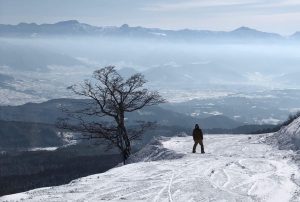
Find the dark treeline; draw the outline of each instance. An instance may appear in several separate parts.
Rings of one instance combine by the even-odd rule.
[[[49,186],[54,186],[68,183],[75,179],[93,174],[104,172],[115,166],[121,161],[120,155],[114,154],[110,154],[104,155],[99,152],[99,154],[95,151],[85,151],[89,148],[83,149],[79,149],[82,151],[74,151],[74,147],[73,149],[59,149],[55,151],[7,152],[0,154],[0,196],[10,194],[21,192],[37,188]]]
[[[55,127],[53,124],[49,124],[29,122],[10,121],[6,121],[0,120],[0,150],[17,149],[23,149],[37,147],[56,147],[61,146],[65,143],[63,139],[57,135],[59,131]]]

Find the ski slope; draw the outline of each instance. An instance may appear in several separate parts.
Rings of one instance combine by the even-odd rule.
[[[192,137],[176,137],[162,140],[157,146],[145,147],[136,157],[144,156],[146,161],[134,163],[112,169],[104,173],[81,178],[66,185],[37,189],[22,193],[1,197],[0,201],[156,201],[160,202],[169,201],[179,202],[196,201],[268,201],[273,202],[300,201],[300,188],[297,182],[300,176],[298,167],[291,160],[293,151],[278,150],[273,146],[264,144],[263,140],[269,135],[206,135],[204,139],[206,154],[199,154],[200,149],[198,146],[196,154],[191,153],[193,144]],[[155,159],[164,159],[166,156],[168,160],[151,161]]]

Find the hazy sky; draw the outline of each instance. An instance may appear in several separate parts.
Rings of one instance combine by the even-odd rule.
[[[78,20],[82,22],[100,26],[113,25],[121,25],[126,23],[132,26],[159,27],[159,28],[180,29],[185,28],[219,30],[231,30],[241,26],[247,26],[264,31],[275,32],[280,33],[285,35],[300,31],[300,0],[0,0],[0,24],[16,24],[20,22],[53,23],[58,21],[74,19]]]

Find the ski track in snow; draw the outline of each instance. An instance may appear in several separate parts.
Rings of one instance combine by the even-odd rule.
[[[68,184],[54,187],[41,188],[22,193],[0,197],[0,201],[98,201],[150,201],[165,202],[188,201],[192,202],[201,201],[209,202],[218,201],[239,201],[243,202],[252,201],[269,201],[271,202],[300,201],[300,188],[295,182],[300,176],[298,167],[291,160],[293,151],[278,150],[274,147],[265,144],[260,141],[268,135],[206,135],[204,141],[206,154],[191,153],[193,144],[192,137],[176,137],[162,141],[163,147],[185,155],[181,159],[144,162],[130,164],[112,169],[104,173],[93,175],[75,180]],[[200,152],[200,146],[196,149]]]

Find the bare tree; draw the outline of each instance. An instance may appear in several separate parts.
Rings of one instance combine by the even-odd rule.
[[[108,142],[108,148],[117,147],[120,151],[123,157],[124,165],[131,152],[131,141],[138,139],[145,130],[153,124],[149,122],[141,122],[133,128],[128,129],[125,124],[125,113],[141,109],[147,106],[156,105],[165,101],[156,91],[150,91],[143,86],[146,82],[143,75],[138,73],[133,75],[127,79],[124,79],[116,70],[114,66],[108,66],[94,72],[93,76],[94,80],[85,80],[81,85],[74,85],[70,87],[75,94],[89,98],[90,102],[85,102],[80,109],[74,110],[64,110],[68,115],[69,119],[61,119],[58,123],[59,128],[82,132],[87,138],[99,138],[104,139],[107,144]]]

